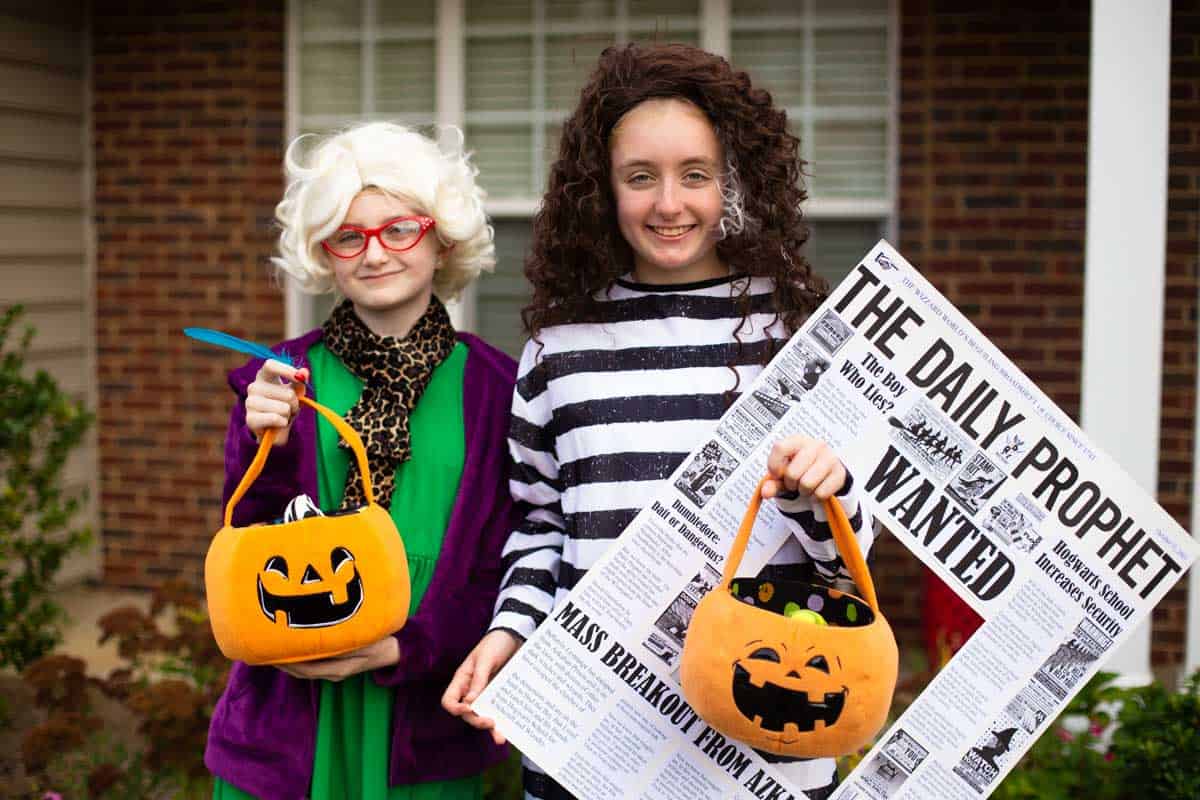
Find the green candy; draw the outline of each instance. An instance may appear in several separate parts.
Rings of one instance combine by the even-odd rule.
[[[793,602],[788,602],[784,609],[784,614],[789,618],[821,626],[827,625],[826,620],[818,613],[809,609],[802,608],[797,604]]]

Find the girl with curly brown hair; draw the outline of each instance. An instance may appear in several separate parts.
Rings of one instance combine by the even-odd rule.
[[[528,512],[505,546],[503,583],[490,631],[461,666],[443,697],[444,708],[501,739],[492,722],[473,713],[469,704],[647,503],[653,500],[690,450],[710,436],[718,417],[824,298],[825,288],[800,253],[806,238],[798,142],[768,94],[718,56],[684,45],[629,45],[605,50],[564,130],[543,203],[534,221],[533,249],[525,267],[534,295],[523,316],[531,338],[521,359],[508,444],[516,465],[510,490]],[[776,496],[783,523],[794,533],[768,567],[832,581],[849,581],[818,500],[839,495],[866,553],[872,541],[871,518],[840,461],[823,441],[794,435],[776,442],[769,456],[767,496]],[[821,758],[780,767],[808,797],[820,800],[836,787],[834,762]],[[525,796],[558,800],[572,795],[526,761]]]

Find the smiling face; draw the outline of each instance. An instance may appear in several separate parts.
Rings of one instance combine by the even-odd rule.
[[[791,654],[785,642],[767,643],[755,639],[744,647],[745,654],[733,664],[732,696],[735,706],[742,715],[765,731],[783,734],[781,742],[785,744],[797,741],[795,734],[807,733],[826,728],[837,723],[845,706],[848,690],[840,681],[841,662],[838,656],[827,657],[812,646]]]
[[[680,284],[720,277],[729,273],[716,254],[717,228],[722,212],[720,181],[724,157],[712,125],[703,112],[691,103],[678,99],[652,99],[635,106],[615,126],[610,141],[611,178],[620,232],[634,253],[634,274],[638,281],[654,284]]]
[[[416,246],[402,252],[392,251],[383,247],[378,237],[371,237],[363,254],[347,259],[338,258],[327,252],[322,253],[332,272],[337,290],[352,302],[359,317],[376,334],[403,337],[428,307],[433,291],[433,279],[444,249],[434,230],[429,230]],[[343,224],[364,228],[375,228],[395,218],[424,214],[420,210],[401,200],[376,189],[364,189],[352,201]]]
[[[320,564],[320,570],[312,564],[305,564],[302,574],[298,576],[290,574],[297,566],[289,567],[286,556],[276,554],[269,558],[259,576],[257,587],[260,609],[271,622],[286,624],[290,628],[320,628],[343,623],[355,615],[363,603],[363,585],[351,552],[347,548],[339,546],[331,549],[328,562]]]
[[[888,622],[864,601],[831,588],[799,582],[739,578],[728,586],[718,586],[703,597],[692,614],[681,660],[681,683],[686,699],[706,723],[724,735],[775,754],[799,757],[840,756],[852,753],[870,741],[886,721],[898,672],[898,650]]]

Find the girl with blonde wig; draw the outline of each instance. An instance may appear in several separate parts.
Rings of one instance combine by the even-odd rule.
[[[476,800],[482,796],[481,772],[505,755],[486,733],[462,724],[439,706],[438,691],[487,627],[499,585],[500,551],[515,519],[507,482],[506,426],[515,373],[514,361],[475,336],[455,331],[444,305],[494,262],[493,234],[483,210],[484,195],[457,131],[448,131],[444,147],[405,126],[371,122],[323,138],[304,135],[286,152],[287,189],[275,212],[281,229],[275,267],[309,293],[334,292],[341,300],[319,328],[277,346],[295,363],[254,360],[229,374],[236,395],[225,444],[226,501],[247,469],[265,429],[275,429],[274,448],[259,479],[237,506],[233,524],[269,523],[283,515],[297,495],[307,495],[324,514],[364,504],[364,478],[331,426],[297,401],[294,385],[308,382],[315,398],[341,415],[364,439],[376,501],[388,509],[404,540],[413,595],[404,628],[344,656],[277,667],[234,663],[208,733],[205,761],[216,778],[214,798],[278,800]]]

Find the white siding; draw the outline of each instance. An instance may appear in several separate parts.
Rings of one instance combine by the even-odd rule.
[[[65,390],[95,409],[94,262],[90,223],[92,182],[88,115],[89,89],[87,33],[81,4],[54,0],[35,4],[0,1],[0,309],[20,302],[27,310],[21,321],[37,330],[31,349],[31,368],[48,370]],[[97,530],[99,494],[97,436],[93,428],[84,446],[69,459],[65,475],[68,490],[86,490],[90,500],[76,521]],[[60,576],[66,582],[99,573],[99,546],[66,564]]]

